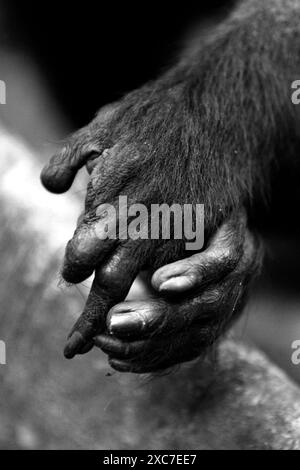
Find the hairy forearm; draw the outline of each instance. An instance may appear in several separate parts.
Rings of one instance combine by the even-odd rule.
[[[214,229],[220,218],[225,218],[234,209],[250,203],[253,199],[266,195],[272,163],[280,152],[286,157],[293,154],[293,144],[297,139],[300,107],[292,104],[291,95],[291,83],[300,76],[299,60],[300,56],[300,0],[245,0],[237,5],[232,13],[208,35],[199,34],[201,39],[191,52],[185,52],[184,59],[158,79],[127,95],[117,105],[116,110],[108,126],[97,131],[101,137],[97,144],[104,148],[121,138],[130,148],[126,153],[134,153],[147,174],[147,185],[142,196],[143,200],[154,199],[161,203],[162,195],[165,202],[194,202],[206,204],[206,227]],[[99,116],[92,126],[92,136],[99,125]]]
[[[247,0],[242,2],[222,25],[217,27],[216,31],[195,47],[184,67],[188,70],[189,90],[193,89],[194,105],[201,115],[199,132],[208,137],[201,140],[200,154],[205,163],[204,171],[207,176],[206,183],[215,187],[215,182],[208,179],[215,174],[223,189],[219,196],[224,198],[224,187],[227,192],[228,199],[239,205],[242,198],[246,201],[267,190],[267,180],[270,173],[270,164],[276,155],[283,151],[285,157],[293,152],[292,144],[296,140],[300,121],[299,116],[299,108],[291,103],[291,84],[296,78],[300,78],[300,1],[271,0],[267,1]]]

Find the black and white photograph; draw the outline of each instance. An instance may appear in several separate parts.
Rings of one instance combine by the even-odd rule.
[[[86,451],[97,467],[120,465],[127,469],[146,465],[201,465],[201,451],[300,450],[300,4],[300,0],[218,0],[178,3],[165,2],[86,2],[0,0],[0,451],[20,451],[33,460],[40,451],[68,451],[69,458],[87,465],[76,451]]]

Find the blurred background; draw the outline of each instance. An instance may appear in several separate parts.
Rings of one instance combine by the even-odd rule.
[[[88,291],[88,283],[75,287],[66,286],[60,281],[59,270],[66,242],[71,236],[83,202],[87,175],[83,173],[67,195],[57,196],[48,194],[40,185],[38,173],[61,139],[90,120],[101,106],[119,98],[126,92],[155,77],[174,61],[185,33],[200,16],[207,18],[219,12],[226,2],[201,2],[194,8],[148,2],[139,5],[86,1],[78,4],[65,2],[23,2],[0,0],[0,79],[5,81],[7,88],[6,105],[0,105],[0,326],[0,339],[7,343],[7,366],[0,366],[0,448],[22,449],[97,448],[134,448],[141,444],[130,430],[131,408],[122,407],[124,420],[120,420],[120,405],[130,378],[111,372],[104,357],[97,351],[68,363],[61,354],[65,338],[74,320],[82,310]],[[264,272],[255,287],[250,303],[236,329],[236,337],[252,341],[262,349],[296,381],[300,383],[300,367],[291,363],[292,341],[300,339],[300,311],[299,270],[300,262],[299,179],[300,171],[299,164],[288,162],[274,174],[273,192],[268,211],[260,207],[255,208],[255,221],[264,235],[267,254]]]

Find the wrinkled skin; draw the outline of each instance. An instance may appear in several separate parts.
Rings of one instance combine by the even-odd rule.
[[[241,311],[246,299],[249,283],[259,267],[259,250],[253,237],[246,231],[243,245],[239,253],[228,225],[224,224],[216,234],[208,248],[203,252],[163,267],[156,271],[152,277],[152,286],[158,291],[148,300],[122,302],[111,309],[106,320],[106,328],[109,334],[98,335],[95,339],[95,344],[109,356],[110,366],[121,372],[147,373],[167,368],[180,363],[191,360],[204,354],[208,348],[232,322]]]
[[[272,0],[242,0],[213,34],[184,56],[180,62],[157,80],[125,96],[121,101],[103,108],[90,124],[73,135],[42,173],[42,181],[49,190],[59,193],[69,189],[78,170],[86,165],[90,174],[84,214],[67,248],[62,275],[67,282],[79,283],[95,272],[93,285],[83,313],[72,330],[64,352],[67,358],[89,351],[95,344],[108,354],[111,365],[119,370],[141,372],[163,369],[202,354],[225,331],[242,308],[251,279],[259,268],[261,251],[256,240],[247,227],[247,210],[256,199],[266,197],[272,164],[280,152],[286,158],[293,157],[298,136],[299,114],[291,102],[287,84],[296,73],[299,60],[299,3],[294,1]],[[149,209],[152,204],[205,204],[205,244],[201,253],[186,252],[184,240],[100,240],[96,233],[107,223],[107,213],[98,211],[103,204],[117,205],[118,196],[128,196],[128,203],[142,203]],[[135,278],[143,270],[154,272],[152,283],[154,290],[152,298],[139,303],[123,303]]]
[[[87,192],[85,212],[80,218],[73,238],[67,247],[62,274],[66,281],[75,283],[82,282],[95,271],[95,278],[84,311],[71,332],[65,350],[65,357],[70,358],[87,352],[95,345],[100,348],[108,355],[111,366],[119,371],[143,373],[164,369],[199,356],[226,330],[243,307],[250,281],[260,267],[260,249],[257,241],[247,228],[246,214],[243,210],[232,213],[213,230],[209,221],[208,238],[203,251],[199,253],[184,252],[182,241],[174,240],[101,240],[97,237],[98,229],[108,221],[96,214],[97,208],[104,203],[114,203],[118,195],[127,195],[130,201],[147,203],[167,201],[158,198],[153,188],[153,183],[142,187],[138,174],[139,167],[136,154],[126,153],[129,143],[122,149],[116,145],[100,155],[99,136],[105,129],[106,120],[110,121],[114,107],[104,109],[90,125],[74,135],[64,149],[53,158],[42,174],[42,181],[49,190],[59,193],[69,188],[78,169],[85,163],[90,174],[90,181]],[[155,271],[152,278],[152,296],[148,300],[124,302],[134,280],[141,271],[148,268]],[[177,194],[179,203],[185,203],[186,192],[181,196],[179,187]]]

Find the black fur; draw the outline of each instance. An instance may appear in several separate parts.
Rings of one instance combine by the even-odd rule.
[[[249,211],[254,200],[267,197],[272,164],[278,155],[284,158],[292,157],[299,134],[299,112],[291,101],[291,84],[300,72],[300,2],[296,0],[246,0],[238,3],[231,14],[209,34],[187,51],[174,67],[157,80],[125,96],[123,100],[101,111],[91,124],[77,134],[43,173],[43,180],[46,186],[57,192],[68,189],[78,169],[89,160],[95,163],[86,199],[86,217],[83,225],[88,228],[95,220],[95,211],[99,204],[107,202],[114,203],[118,195],[127,195],[130,201],[141,202],[148,206],[154,203],[205,204],[206,235],[208,239],[229,216],[245,207]],[[85,343],[103,328],[108,309],[125,297],[133,279],[140,269],[151,266],[153,270],[168,262],[187,256],[182,242],[144,241],[128,250],[134,268],[125,282],[124,278],[116,279],[117,290],[103,267],[91,293],[84,316],[76,325],[74,331],[79,331]],[[80,262],[76,246],[81,227],[69,245],[63,274],[67,281],[79,282],[110,257],[115,248],[106,244],[106,248]],[[224,300],[205,319],[202,330],[198,332],[200,344],[209,345],[230,323],[232,318]],[[167,303],[167,308],[179,309],[188,327],[190,318],[201,315],[201,294],[190,299],[184,299],[177,303]],[[253,251],[253,259],[248,265],[249,278],[258,262]],[[231,283],[230,288],[235,293],[235,284]],[[229,281],[225,275],[223,288]],[[161,316],[168,315],[163,307]]]

